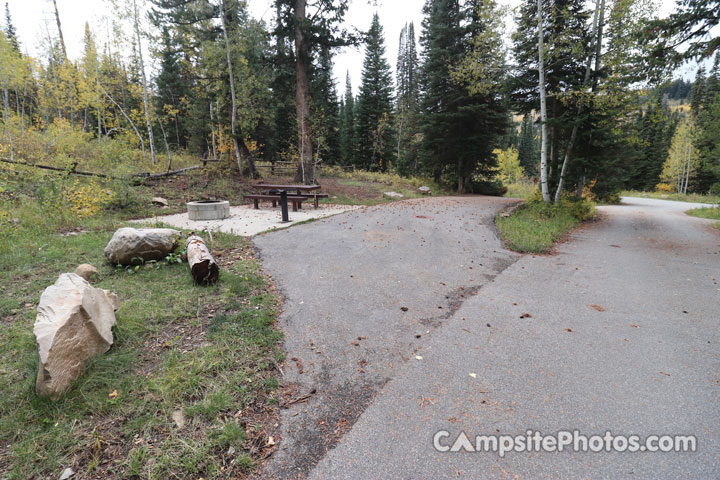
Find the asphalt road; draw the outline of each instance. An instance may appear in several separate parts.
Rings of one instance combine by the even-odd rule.
[[[719,478],[720,468],[720,236],[706,221],[684,215],[685,204],[646,199],[626,199],[626,205],[601,208],[602,219],[575,232],[552,256],[520,256],[503,250],[494,232],[492,217],[508,200],[467,196],[404,202],[360,211],[256,238],[265,266],[287,298],[280,324],[286,333],[285,384],[291,400],[314,391],[307,400],[282,411],[281,448],[271,459],[264,474],[272,478],[359,479],[536,478]],[[502,459],[496,453],[438,452],[433,447],[433,435],[447,430],[446,444],[463,431],[472,441],[476,435],[523,435],[529,430],[550,434],[562,430],[577,430],[588,437],[596,434],[697,435],[696,453],[586,453],[510,452]]]

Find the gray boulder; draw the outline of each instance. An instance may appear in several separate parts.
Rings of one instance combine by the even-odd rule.
[[[39,365],[35,388],[37,395],[55,400],[64,394],[74,381],[82,374],[89,359],[108,351],[113,342],[112,327],[116,322],[115,312],[119,306],[119,300],[114,293],[94,287],[81,277],[73,273],[65,273],[60,276],[53,286],[47,287],[41,296],[34,328],[39,356]]]
[[[122,228],[117,230],[104,250],[105,257],[114,265],[129,265],[133,262],[133,258],[139,258],[144,261],[161,260],[177,248],[181,235],[179,231],[171,229],[147,228],[142,229],[128,228]]]
[[[418,191],[422,194],[431,194],[431,190],[430,187],[424,186],[422,186],[418,188]]]

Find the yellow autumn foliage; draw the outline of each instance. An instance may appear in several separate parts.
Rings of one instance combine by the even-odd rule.
[[[67,187],[64,193],[65,199],[68,203],[71,210],[77,217],[84,218],[97,215],[103,207],[114,199],[115,193],[104,188],[96,182],[92,180],[82,183],[76,180]]]

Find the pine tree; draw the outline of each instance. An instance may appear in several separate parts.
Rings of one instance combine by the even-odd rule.
[[[355,131],[355,102],[351,84],[350,74],[347,72],[346,77],[345,90],[341,120],[340,146],[341,152],[341,157],[343,165],[349,165],[354,163]]]
[[[695,80],[692,87],[690,95],[690,106],[692,115],[697,119],[700,110],[700,106],[703,104],[703,100],[705,87],[705,72],[702,64],[698,69]]]
[[[311,89],[313,124],[315,148],[315,154],[324,164],[337,164],[340,158],[339,125],[340,120],[337,93],[333,72],[332,51],[325,46],[320,52],[311,72]]]
[[[518,143],[518,152],[520,165],[524,168],[526,175],[530,177],[534,177],[538,175],[539,152],[539,146],[537,140],[537,132],[531,118],[531,114],[526,114],[523,118]]]
[[[419,66],[414,28],[414,24],[411,22],[403,27],[400,36],[396,74],[397,82],[397,111],[396,115],[397,141],[397,155],[396,168],[399,173],[406,175],[417,173],[418,153],[418,145],[417,141],[419,105],[419,88],[418,84]]]
[[[673,117],[667,105],[663,100],[662,94],[658,91],[652,104],[648,106],[647,112],[643,115],[640,133],[640,139],[642,147],[641,155],[633,167],[633,171],[625,185],[632,189],[645,190],[652,190],[657,185],[664,164],[667,158],[671,140],[673,136],[677,119]]]
[[[701,192],[706,192],[715,185],[720,183],[720,135],[720,53],[716,55],[714,65],[707,77],[697,117],[698,132],[696,145],[701,164],[697,177],[696,189]]]
[[[291,42],[283,33],[283,26],[280,22],[280,14],[279,5],[276,4],[277,11],[275,33],[275,42],[272,60],[273,77],[271,85],[273,94],[271,107],[274,132],[269,147],[271,157],[285,161],[293,160],[291,153],[296,149],[297,141],[297,134],[295,82],[295,61]]]
[[[7,38],[9,42],[15,52],[20,52],[20,46],[19,42],[17,38],[16,30],[12,21],[11,15],[8,2],[5,2],[5,26],[4,31]]]
[[[427,0],[424,7],[423,34],[421,40],[423,47],[423,62],[421,82],[422,91],[421,112],[422,151],[425,167],[439,181],[443,179],[455,185],[460,194],[473,190],[473,181],[477,176],[490,176],[496,164],[496,158],[492,152],[508,129],[508,115],[499,94],[500,85],[478,88],[478,79],[473,73],[475,69],[456,71],[459,66],[474,59],[481,62],[488,58],[495,59],[498,53],[485,50],[484,45],[495,43],[495,39],[486,43],[488,33],[495,38],[496,31],[483,21],[484,15],[480,15],[480,8],[495,9],[493,2],[471,2],[466,9],[461,9],[458,0]]]
[[[186,125],[186,121],[188,114],[187,105],[191,94],[183,75],[176,45],[169,32],[168,28],[163,28],[161,36],[162,48],[159,53],[160,59],[160,71],[155,81],[157,87],[156,106],[161,121],[165,121],[171,124],[174,135],[172,143],[176,143],[178,148],[185,148],[188,144],[188,129]]]
[[[94,39],[90,30],[89,24],[86,22],[85,27],[83,56],[80,63],[81,81],[78,88],[79,92],[80,105],[84,110],[84,115],[83,130],[94,130],[98,141],[102,140],[102,117],[101,110],[103,103],[99,86],[99,73],[100,63]]]
[[[677,3],[674,10],[667,18],[652,20],[643,30],[644,36],[651,49],[643,58],[647,64],[646,69],[651,74],[660,74],[679,65],[688,60],[710,58],[720,47],[720,36],[713,35],[714,28],[720,24],[720,0],[684,0]]]
[[[394,159],[395,144],[392,122],[393,112],[393,100],[392,96],[393,86],[390,66],[385,57],[385,48],[382,28],[377,12],[373,17],[372,23],[368,33],[362,72],[362,80],[355,118],[356,125],[355,138],[357,151],[356,164],[365,169],[386,171]]]

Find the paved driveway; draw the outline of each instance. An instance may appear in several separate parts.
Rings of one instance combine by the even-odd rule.
[[[304,476],[321,479],[530,478],[717,478],[720,474],[720,333],[720,235],[705,221],[684,215],[682,205],[647,199],[626,199],[627,205],[601,208],[604,219],[581,229],[552,256],[519,256],[502,250],[492,227],[493,214],[508,202],[502,199],[467,197],[404,202],[353,213],[257,238],[263,261],[288,299],[281,323],[286,332],[286,382],[298,384],[298,396],[315,390],[309,401],[283,410],[283,444],[268,466],[267,474],[277,478]],[[697,453],[511,453],[502,458],[492,453],[436,452],[432,436],[441,429],[455,435],[523,434],[528,430],[546,433],[577,429],[583,434],[697,434]]]

